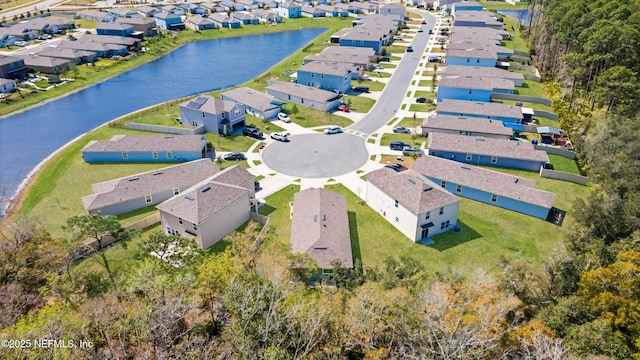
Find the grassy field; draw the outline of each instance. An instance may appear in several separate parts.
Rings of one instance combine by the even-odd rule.
[[[427,139],[423,137],[411,134],[397,133],[387,133],[382,136],[380,143],[381,146],[388,146],[393,141],[401,141],[407,144],[419,147],[422,143],[427,141]]]
[[[430,102],[427,103],[419,104],[418,103],[409,105],[409,111],[416,112],[430,112],[435,110],[437,106]]]
[[[406,117],[401,120],[398,124],[398,126],[402,126],[414,129],[418,126],[421,125],[423,119],[420,117],[416,117],[415,119],[412,117]]]
[[[545,98],[547,98],[547,94],[543,86],[543,84],[532,80],[524,80],[523,85],[515,88],[515,94]]]
[[[558,155],[548,154],[549,160],[554,166],[554,170],[561,171],[581,175],[580,171],[577,164],[575,160],[569,159]]]

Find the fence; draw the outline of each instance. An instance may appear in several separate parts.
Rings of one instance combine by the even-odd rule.
[[[551,101],[547,99],[538,97],[522,95],[513,94],[497,93],[491,93],[491,98],[494,99],[512,100],[528,102],[542,104],[547,106],[551,106]]]
[[[540,177],[555,179],[559,180],[566,181],[582,185],[585,185],[589,182],[587,177],[570,173],[552,170],[541,168],[540,173]]]
[[[251,211],[250,214],[251,219],[263,225],[262,229],[256,238],[253,245],[251,249],[252,252],[257,250],[260,246],[264,239],[264,238],[269,231],[269,223],[270,217]]]
[[[532,66],[517,64],[510,63],[510,68],[519,70],[523,70],[528,71],[534,73],[538,73],[536,68]]]
[[[576,152],[572,151],[562,148],[538,144],[533,146],[537,150],[541,150],[547,152],[545,153],[561,156],[572,160],[576,158]]]
[[[534,109],[534,115],[537,116],[547,118],[556,121],[558,120],[558,115],[554,113],[541,110],[538,110]]]
[[[527,80],[531,80],[537,82],[541,82],[541,77],[536,75],[524,74],[522,74],[524,79]]]
[[[155,224],[160,222],[161,220],[159,212],[154,213],[154,214],[144,218],[134,223],[129,225],[124,228],[126,231],[137,230],[142,230]]]
[[[181,135],[189,135],[200,134],[204,133],[204,124],[194,129],[185,128],[181,128],[166,126],[154,125],[134,123],[126,124],[127,129],[144,131],[162,133]]]
[[[516,50],[514,50],[514,54],[517,55],[526,57],[530,57],[530,54],[527,52]]]

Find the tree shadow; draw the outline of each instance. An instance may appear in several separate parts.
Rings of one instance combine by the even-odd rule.
[[[455,231],[451,230],[433,237],[434,243],[428,246],[435,249],[439,251],[443,251],[465,243],[482,237],[482,235],[476,231],[471,227],[458,219],[457,225],[460,229],[460,231],[456,233]]]
[[[349,227],[350,233],[352,254],[354,262],[358,259],[362,261],[358,230],[356,213],[349,211],[348,214]]]

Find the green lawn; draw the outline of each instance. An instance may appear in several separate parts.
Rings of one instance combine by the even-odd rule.
[[[306,127],[313,127],[333,125],[344,127],[351,125],[353,122],[347,118],[318,110],[312,109],[302,106],[297,106],[298,112],[294,114],[292,112],[293,104],[287,104],[286,109],[289,114],[292,121],[301,126]],[[355,97],[348,97],[353,99],[352,103],[356,104]]]
[[[416,112],[430,112],[435,110],[437,106],[430,102],[427,103],[421,104],[417,103],[415,104],[411,104],[409,108],[409,111]]]
[[[429,79],[431,80],[420,80],[418,84],[418,86],[425,87],[432,87],[432,88],[437,86],[437,80]]]
[[[529,102],[525,102],[513,100],[505,100],[499,99],[493,100],[493,98],[491,102],[493,102],[502,103],[508,105],[516,105],[517,102],[521,102],[522,106],[531,108],[537,110],[541,110],[550,112],[554,112],[551,106],[549,106],[542,104]]]
[[[531,80],[524,80],[523,85],[515,88],[515,93],[521,95],[534,96],[543,98],[547,98],[547,94],[542,84],[538,82]]]
[[[390,45],[383,48],[386,49],[386,53],[405,53],[406,51],[406,46]],[[387,64],[385,65],[389,65],[391,64]]]
[[[519,28],[518,21],[509,17],[496,14],[504,18],[504,28],[509,32],[511,36],[511,40],[503,40],[503,46],[513,50],[529,52],[529,46],[527,40],[523,38],[522,33]]]
[[[554,170],[561,171],[581,175],[579,169],[575,160],[569,159],[558,155],[548,154],[549,160],[554,166]]]
[[[385,83],[374,80],[364,80],[358,79],[360,80],[352,81],[352,87],[361,86],[366,86],[368,87],[370,91],[383,91],[386,84]]]
[[[525,2],[519,2],[514,5],[501,1],[493,1],[481,0],[479,1],[483,6],[484,8],[491,11],[500,10],[510,10],[527,9],[529,3]]]
[[[429,99],[432,99],[437,97],[437,93],[433,91],[416,91],[414,96],[417,98],[420,97],[425,97]]]
[[[401,141],[408,144],[419,147],[422,143],[427,141],[427,139],[421,136],[417,136],[413,134],[393,133],[387,133],[382,136],[380,143],[381,146],[389,146],[390,142],[395,141]]]
[[[397,126],[402,126],[414,129],[422,123],[423,119],[424,118],[418,117],[415,118],[411,117],[408,117],[404,118],[399,122]]]
[[[343,101],[350,105],[351,111],[358,112],[368,113],[375,104],[375,100],[367,97],[361,96],[344,96]],[[376,91],[373,86],[369,86],[371,91]],[[370,83],[372,82],[367,82]]]
[[[377,78],[387,78],[391,77],[392,74],[391,74],[387,72],[377,71],[373,70],[375,71],[363,71],[363,74],[365,74],[374,79]]]

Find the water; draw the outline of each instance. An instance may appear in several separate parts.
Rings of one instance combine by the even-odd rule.
[[[530,18],[531,16],[530,11],[525,9],[526,10],[498,10],[497,13],[504,15],[516,20],[519,20],[521,24],[526,25],[528,26],[530,22]]]
[[[32,170],[52,153],[76,137],[113,119],[139,109],[173,99],[237,85],[255,78],[321,34],[327,29],[307,29],[296,31],[192,42],[154,61],[81,91],[13,116],[0,120],[0,198],[13,197]],[[4,213],[7,203],[0,203],[0,214]]]

